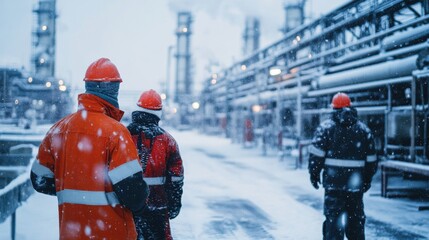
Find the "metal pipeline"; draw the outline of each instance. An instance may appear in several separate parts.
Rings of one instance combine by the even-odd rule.
[[[392,61],[382,63],[341,72],[339,73],[321,76],[317,81],[318,88],[325,88],[336,87],[342,85],[358,84],[359,83],[366,82],[383,79],[396,78],[404,76],[411,76],[413,70],[417,69],[416,62],[417,56],[410,57]]]

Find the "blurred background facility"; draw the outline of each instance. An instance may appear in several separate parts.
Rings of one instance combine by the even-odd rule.
[[[284,37],[265,48],[257,49],[229,67],[208,75],[200,98],[199,123],[205,130],[221,133],[237,142],[250,142],[256,145],[263,143],[264,135],[268,134],[271,144],[281,149],[291,145],[295,148],[308,144],[315,129],[331,112],[330,102],[334,94],[340,91],[347,92],[352,98],[353,106],[357,108],[360,116],[374,132],[378,154],[384,158],[429,165],[428,124],[428,77],[426,69],[428,62],[428,43],[429,29],[427,23],[428,1],[381,1],[361,0],[349,2],[320,18],[305,24],[303,7],[304,1],[299,4],[285,4],[285,22],[283,30]]]
[[[287,1],[283,3],[284,21],[279,31],[283,36],[277,41],[261,49],[260,42],[263,25],[257,16],[246,16],[243,22],[241,59],[230,66],[222,68],[225,64],[214,62],[206,69],[208,74],[200,91],[196,89],[192,41],[195,20],[191,11],[177,11],[175,35],[176,43],[168,46],[166,77],[158,86],[166,104],[164,122],[180,127],[197,127],[207,132],[221,133],[237,142],[247,142],[257,145],[262,143],[264,134],[281,151],[286,143],[298,146],[308,143],[315,128],[330,112],[329,100],[337,91],[345,91],[350,95],[361,116],[373,131],[376,137],[378,153],[386,158],[424,164],[428,164],[428,86],[426,74],[428,40],[427,13],[429,4],[425,0],[383,1],[360,0],[347,2],[320,18],[313,19],[305,14],[307,1]],[[55,0],[39,0],[33,8],[34,19],[32,33],[31,70],[4,66],[0,68],[1,104],[0,117],[2,122],[27,125],[54,122],[74,109],[75,96],[82,88],[71,92],[70,80],[55,76],[57,59],[56,20],[58,16]],[[139,90],[124,90],[122,108],[127,111],[135,110],[133,99],[139,97]]]
[[[175,27],[167,30],[174,40],[163,47],[167,53],[161,58],[166,67],[161,80],[151,79],[164,100],[164,115],[162,124],[182,129],[196,129],[204,133],[222,135],[246,147],[262,148],[264,152],[271,151],[283,156],[292,155],[297,158],[297,167],[301,167],[305,161],[306,150],[315,129],[331,112],[330,102],[333,95],[340,91],[346,92],[359,112],[359,116],[374,132],[379,160],[408,164],[395,166],[409,179],[422,180],[425,184],[423,190],[427,194],[427,180],[429,160],[429,74],[428,70],[429,4],[427,0],[358,0],[346,2],[316,19],[305,10],[312,1],[281,1],[284,19],[278,18],[280,38],[268,44],[261,44],[265,27],[262,16],[249,14],[241,19],[242,32],[238,34],[241,43],[239,60],[233,59],[233,64],[206,56],[205,76],[200,79],[196,73],[195,46],[199,20],[191,10],[176,11]],[[33,23],[30,62],[30,68],[5,66],[0,66],[0,117],[2,142],[1,148],[2,154],[9,154],[12,142],[6,135],[19,135],[20,131],[12,132],[12,125],[36,133],[39,125],[52,123],[76,109],[75,103],[77,94],[83,91],[82,74],[74,72],[67,78],[56,77],[59,55],[65,54],[57,51],[57,0],[38,0],[33,9]],[[153,87],[142,80],[150,72],[139,71],[137,79],[127,78],[123,85],[134,84],[132,88],[122,89],[120,93],[120,106],[125,112],[124,123],[129,122],[136,100],[143,89]],[[129,65],[137,71],[152,65],[150,61],[140,62],[129,52],[125,52],[127,62],[118,68],[123,76],[130,76],[120,68]],[[218,52],[225,52],[231,40],[229,36],[219,33],[216,39],[221,43]],[[116,34],[102,39],[115,41]],[[23,138],[24,143],[38,143]],[[90,49],[98,54],[101,49]],[[71,86],[77,82],[80,88]]]

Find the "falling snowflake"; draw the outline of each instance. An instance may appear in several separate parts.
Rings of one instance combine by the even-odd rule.
[[[100,230],[105,230],[106,228],[105,224],[102,220],[98,219],[96,222],[97,225]]]
[[[91,234],[91,229],[88,225],[86,226],[85,227],[84,231],[86,236],[90,236]]]
[[[91,152],[93,147],[92,148],[92,143],[89,138],[83,137],[79,142],[77,147],[78,147],[79,150],[83,152]]]
[[[87,119],[88,112],[86,110],[82,110],[81,113],[82,118],[85,120]]]

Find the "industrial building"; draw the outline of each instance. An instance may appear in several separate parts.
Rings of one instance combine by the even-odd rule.
[[[427,0],[359,0],[350,1],[322,17],[306,24],[293,17],[302,15],[302,10],[285,6],[285,10],[292,9],[285,25],[283,37],[269,46],[254,52],[220,72],[212,73],[205,81],[204,89],[201,95],[202,120],[205,131],[219,132],[237,142],[259,144],[264,136],[282,151],[289,145],[298,149],[309,143],[318,124],[328,117],[332,110],[330,104],[333,95],[338,92],[346,92],[352,99],[353,105],[358,110],[359,116],[372,130],[375,136],[378,155],[382,159],[416,163],[422,165],[429,165],[429,97],[428,70],[429,4]]]
[[[70,94],[70,90],[67,86],[64,79],[60,79],[55,76],[56,20],[56,0],[39,0],[35,6],[33,12],[35,16],[35,20],[32,35],[33,33],[31,64],[31,71],[22,68],[0,67],[0,89],[1,93],[0,106],[0,120],[4,122],[27,125],[28,128],[33,123],[51,123],[59,119],[69,113],[73,105]]]

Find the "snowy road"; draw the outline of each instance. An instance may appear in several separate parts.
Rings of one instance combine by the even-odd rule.
[[[172,221],[172,232],[176,239],[204,239],[301,239],[321,239],[321,228],[324,218],[322,213],[323,199],[323,190],[313,190],[310,184],[306,170],[294,170],[294,160],[290,159],[280,162],[275,153],[263,158],[259,149],[246,149],[223,138],[200,135],[195,132],[171,132],[178,142],[185,166],[185,185],[181,215]],[[429,235],[426,222],[429,222],[428,212],[414,212],[397,207],[393,201],[379,198],[365,196],[365,202],[368,215],[366,233],[368,239],[429,239],[424,237]],[[17,239],[58,239],[56,198],[35,193],[17,212]],[[9,220],[0,225],[0,239],[9,239],[10,225]],[[402,224],[401,219],[411,225]]]
[[[295,162],[291,158],[281,163],[275,153],[268,157],[262,157],[260,149],[245,149],[238,145],[231,145],[229,140],[203,136],[196,137],[191,133],[177,133],[178,140],[181,145],[182,153],[185,160],[186,181],[183,212],[179,219],[173,222],[173,230],[180,239],[321,239],[321,228],[324,218],[322,213],[323,205],[323,190],[316,191],[311,187],[306,170],[294,170]],[[397,227],[388,222],[382,222],[368,215],[366,233],[368,239],[427,239],[424,233],[416,234]],[[428,213],[419,213],[423,216]]]

